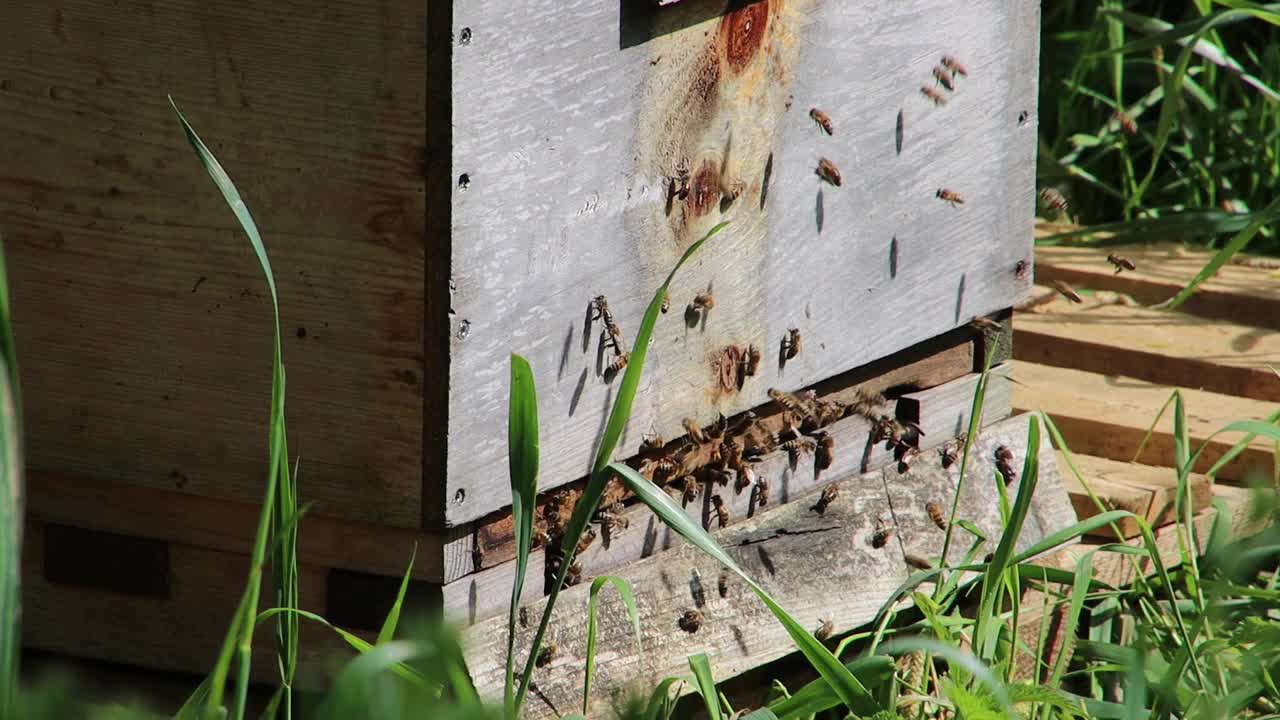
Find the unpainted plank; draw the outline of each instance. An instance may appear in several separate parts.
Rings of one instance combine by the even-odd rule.
[[[1045,285],[1060,279],[1080,289],[1092,289],[1122,292],[1147,305],[1160,303],[1174,296],[1193,279],[1211,258],[1213,253],[1186,249],[1171,243],[1152,245],[1109,246],[1104,248],[1042,246],[1036,249],[1036,281]],[[1218,320],[1272,329],[1280,329],[1280,288],[1275,281],[1274,269],[1233,264],[1227,264],[1178,309],[1184,312]],[[1134,260],[1137,270],[1118,273],[1105,257],[1112,252]]]
[[[858,391],[900,393],[905,390],[933,388],[966,376],[974,362],[974,332],[961,328],[910,347],[891,356],[825,380],[810,388],[823,400],[849,402],[854,399]],[[509,512],[478,521],[473,532],[449,531],[453,538],[445,547],[445,582],[451,582],[468,574],[506,563],[515,557],[514,532]],[[771,430],[781,430],[782,409],[771,402],[753,409],[761,426]],[[541,495],[539,515],[549,500],[549,494]],[[574,490],[580,490],[586,479],[569,486]],[[479,555],[474,552],[477,546],[483,550]]]
[[[247,555],[252,548],[260,512],[260,504],[200,497],[186,493],[141,486],[129,482],[77,477],[61,473],[32,472],[28,474],[28,512],[45,521]],[[308,512],[299,522],[297,550],[300,563],[401,577],[414,558],[412,574],[415,579],[440,583],[443,576],[441,557],[442,538],[433,534],[404,528],[351,521]],[[307,488],[306,475],[300,477],[301,487]]]
[[[1121,462],[1087,455],[1073,455],[1073,460],[1083,476],[1083,483],[1071,472],[1059,453],[1059,467],[1063,469],[1064,481],[1077,517],[1082,520],[1099,514],[1098,506],[1089,496],[1085,482],[1107,510],[1123,510],[1133,513],[1155,528],[1177,521],[1175,509],[1177,490],[1177,473],[1171,468]],[[1212,500],[1212,483],[1206,476],[1194,472],[1188,479],[1188,494],[1193,514],[1205,509]],[[1115,523],[1124,538],[1136,537],[1140,531],[1134,518],[1125,518]],[[1090,534],[1098,537],[1115,538],[1115,531],[1109,525]]]
[[[718,543],[803,626],[817,629],[823,620],[830,620],[836,633],[848,631],[870,620],[907,575],[901,546],[892,536],[876,548],[878,531],[894,528],[894,515],[885,493],[885,472],[872,472],[841,481],[839,494],[821,515],[807,499],[816,499],[817,492],[715,533]],[[689,653],[707,652],[717,679],[726,679],[786,654],[793,648],[788,634],[741,582],[729,577],[721,593],[722,567],[692,546],[683,545],[615,571],[633,587],[641,620],[643,657],[637,654],[626,612],[613,593],[605,591],[598,609],[600,628],[595,704],[603,708],[613,692],[653,678],[683,673]],[[565,590],[552,614],[548,637],[557,649],[549,664],[534,674],[539,689],[562,713],[580,699],[585,633],[583,619],[590,590],[586,584]],[[496,617],[473,626],[463,633],[468,663],[482,696],[496,698],[501,691],[506,645],[505,619]],[[1050,453],[1036,500],[1048,513],[1066,502]],[[1012,418],[983,432],[983,441],[1008,437],[1007,443],[1020,443],[1028,418]],[[518,629],[517,652],[525,654],[545,599],[524,608],[530,625]],[[677,621],[686,610],[699,610],[704,619],[696,633],[682,632]],[[1019,543],[1036,540],[1046,526],[1027,525]],[[533,700],[527,707],[533,717],[549,717],[550,709]],[[994,504],[993,487],[987,486],[985,503]],[[922,465],[936,461],[921,457]]]
[[[1014,411],[1042,410],[1053,419],[1073,453],[1096,456],[1124,462],[1135,461],[1147,465],[1169,467],[1174,463],[1173,410],[1171,406],[1161,417],[1140,455],[1134,456],[1160,410],[1173,392],[1173,388],[1130,378],[1014,361],[1014,373],[1018,380],[1013,393]],[[1180,389],[1186,409],[1187,429],[1194,452],[1214,433],[1235,420],[1263,420],[1277,408],[1265,402],[1196,390]],[[1257,437],[1216,475],[1220,481],[1245,482],[1258,477],[1269,480],[1273,472],[1272,443]],[[1193,471],[1204,474],[1243,436],[1238,433],[1216,436],[1199,455]]]
[[[629,342],[655,289],[691,242],[722,218],[732,223],[683,269],[671,288],[671,311],[659,322],[620,457],[634,455],[645,431],[674,437],[686,415],[705,423],[764,403],[767,387],[804,387],[1021,301],[1032,280],[1013,269],[1031,256],[1032,205],[1039,5],[982,0],[959,9],[943,0],[859,6],[810,0],[745,3],[726,15],[684,25],[682,2],[656,23],[624,27],[621,3],[536,1],[522,3],[478,2],[456,9],[455,25],[474,31],[469,45],[454,48],[454,168],[459,180],[453,195],[453,310],[447,524],[471,522],[507,505],[503,428],[510,350],[528,356],[539,384],[543,426],[543,491],[584,476],[618,384],[599,375],[610,351],[601,348],[599,322],[587,322],[589,300],[602,292]],[[762,371],[738,392],[719,393],[713,360],[725,346],[752,344],[765,353]],[[943,54],[957,55],[970,69],[942,107],[920,93]],[[686,160],[692,189],[667,212],[668,181]],[[803,352],[782,364],[779,346],[792,327],[802,331]],[[821,183],[814,170],[823,156],[842,169],[841,187]],[[716,306],[706,313],[685,311],[695,294],[712,290]],[[833,118],[835,135],[824,134],[807,115],[816,106]],[[955,208],[934,195],[941,187],[957,191],[966,202]],[[618,37],[647,32],[647,42],[619,46]],[[737,199],[721,208],[720,178]]]
[[[1054,299],[1035,311],[1016,315],[1015,359],[1094,372],[1118,374],[1163,384],[1280,402],[1280,384],[1270,366],[1280,365],[1280,334],[1273,328],[1248,326],[1179,312],[1170,312],[1120,305],[1099,305],[1091,295],[1080,305],[1072,305],[1048,288],[1036,288]]]
[[[688,514],[708,528],[719,527],[710,497],[719,495],[733,525],[764,510],[769,505],[775,506],[794,501],[831,481],[893,463],[893,454],[882,445],[871,446],[872,427],[866,419],[853,415],[828,427],[836,449],[829,468],[818,472],[813,455],[800,455],[794,464],[786,451],[772,452],[754,467],[757,479],[768,487],[768,504],[761,506],[754,486],[737,490],[735,485],[704,487],[695,501],[686,503],[676,494]],[[684,541],[643,506],[635,505],[626,510],[626,527],[609,536],[600,525],[592,526],[600,537],[579,555],[583,581],[635,561],[682,545]],[[968,376],[911,396],[923,431],[920,444],[926,453],[954,437],[958,418],[966,429],[977,378]],[[445,616],[471,622],[504,612],[509,602],[509,595],[495,590],[511,588],[515,572],[514,563],[508,561],[444,586]],[[1011,394],[1007,365],[992,370],[984,419],[984,428],[1009,417]],[[542,566],[544,551],[538,550],[531,555]],[[530,583],[541,577],[530,573]]]
[[[291,450],[301,455],[302,497],[317,513],[409,528],[421,524],[423,386],[443,378],[443,345],[424,358],[423,133],[426,109],[422,2],[285,2],[252,7],[226,2],[57,2],[0,4],[0,153],[6,168],[0,191],[15,333],[22,340],[24,405],[30,467],[244,502],[259,502],[268,459],[272,313],[262,272],[232,213],[193,153],[165,96],[170,93],[238,184],[261,229],[279,283]]]

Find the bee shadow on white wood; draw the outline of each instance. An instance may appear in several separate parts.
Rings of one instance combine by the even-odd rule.
[[[889,247],[889,272],[891,280],[896,278],[898,272],[899,252],[899,242],[895,234],[892,238]]]
[[[815,201],[815,222],[818,234],[823,232],[825,221],[825,212],[824,193],[821,187],[817,191]]]
[[[966,274],[962,273],[958,284],[954,315],[954,323],[958,325],[963,311],[964,296],[966,287]]]

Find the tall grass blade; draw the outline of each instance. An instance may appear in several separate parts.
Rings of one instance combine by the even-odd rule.
[[[623,578],[615,576],[599,576],[594,579],[591,586],[588,607],[588,618],[585,663],[585,672],[583,688],[583,715],[589,711],[589,696],[594,673],[597,638],[597,609],[599,593],[605,584],[610,583],[615,587],[627,611],[633,627],[636,643],[637,658],[643,665],[643,653],[641,645],[641,631],[637,604],[631,586]]]
[[[668,494],[625,464],[615,463],[609,466],[625,483],[628,488],[668,526],[700,550],[715,559],[742,579],[765,604],[787,631],[793,642],[814,668],[833,689],[850,711],[860,714],[872,714],[880,709],[868,691],[828,649],[794,619],[752,578],[743,571],[702,526],[689,517],[671,498]]]
[[[393,639],[399,623],[402,607],[412,575],[412,571],[415,563],[417,546],[415,542],[409,563],[394,601],[377,636],[375,645],[385,644]]]
[[[0,717],[12,717],[16,711],[19,678],[21,603],[21,567],[24,514],[24,446],[20,390],[16,352],[11,326],[4,249],[0,244],[0,362],[4,365],[0,370]]]
[[[820,678],[810,682],[791,695],[773,702],[768,706],[780,720],[801,720],[840,705],[842,701],[833,688],[825,679]],[[895,665],[891,657],[884,655],[861,656],[843,666],[869,688],[881,688],[887,685],[892,678],[895,670]]]
[[[531,545],[540,457],[539,427],[536,386],[531,367],[525,358],[512,353],[511,364],[508,428],[509,477],[512,494],[512,514],[516,544],[516,568],[508,619],[508,636],[504,692],[504,708],[509,718],[515,718],[514,677],[514,647],[519,603],[526,577]]]
[[[1261,211],[1254,214],[1253,219],[1247,226],[1228,241],[1187,285],[1172,298],[1155,307],[1166,309],[1176,309],[1193,295],[1198,287],[1211,277],[1236,254],[1244,249],[1256,234],[1264,227],[1274,222],[1280,215],[1280,197],[1277,197]]]
[[[688,662],[694,678],[696,688],[703,699],[709,720],[722,720],[723,715],[718,694],[710,666],[709,659],[705,653],[700,653],[688,657]]]
[[[1010,699],[1004,685],[978,657],[956,646],[925,637],[914,637],[910,638],[895,638],[886,642],[883,648],[884,652],[900,654],[919,650],[945,659],[951,668],[962,668],[971,676],[985,686],[1006,716],[1011,718],[1015,717]]]
[[[661,681],[652,691],[643,716],[643,720],[668,720],[671,716],[675,707],[670,688],[675,684],[684,682],[679,678],[669,677]]]
[[[982,427],[982,418],[987,386],[990,378],[990,369],[994,359],[997,346],[996,342],[991,344],[984,359],[983,369],[976,386],[970,412],[968,428],[962,448],[957,486],[949,513],[940,557],[944,565],[948,562],[949,552],[965,481],[971,449]],[[935,586],[935,590],[940,589],[942,582]]]

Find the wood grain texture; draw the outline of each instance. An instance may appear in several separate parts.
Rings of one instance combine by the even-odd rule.
[[[1036,281],[1045,285],[1059,279],[1081,289],[1109,290],[1128,294],[1143,304],[1155,304],[1171,298],[1191,281],[1212,257],[1212,253],[1185,249],[1170,243],[1150,246],[1113,246],[1106,248],[1062,247],[1040,247],[1036,249]],[[1201,286],[1198,291],[1178,309],[1184,312],[1218,320],[1280,330],[1280,287],[1275,283],[1274,269],[1228,264]],[[1138,268],[1134,271],[1117,274],[1105,258],[1111,251],[1131,258]]]
[[[810,388],[823,400],[851,401],[859,390],[897,395],[907,391],[932,388],[951,382],[968,374],[974,362],[974,333],[967,328],[960,328],[917,344],[882,359],[826,379]],[[509,511],[481,519],[474,526],[474,532],[449,531],[452,537],[444,549],[445,582],[450,582],[473,572],[502,565],[514,558],[514,535]],[[780,427],[781,411],[773,402],[753,409],[762,424]],[[570,489],[580,489],[585,483],[585,478],[570,485]],[[482,550],[481,561],[477,567],[475,550],[478,545]],[[541,507],[548,503],[548,495],[544,493],[540,500]]]
[[[802,626],[815,628],[830,619],[839,634],[869,621],[907,574],[900,544],[891,539],[879,548],[872,542],[878,528],[893,526],[897,510],[890,507],[883,472],[871,472],[842,481],[838,498],[820,515],[811,508],[817,493],[772,509],[748,521],[713,533],[719,542]],[[724,596],[719,591],[720,566],[691,546],[685,545],[626,566],[615,573],[629,582],[635,592],[642,628],[642,655],[635,653],[632,631],[622,605],[610,591],[602,592],[598,613],[600,632],[596,692],[592,703],[604,708],[612,693],[653,678],[684,673],[688,654],[707,652],[717,679],[726,679],[788,653],[792,647],[785,630],[741,582],[729,581]],[[540,690],[562,713],[579,699],[585,636],[584,615],[590,589],[586,583],[563,592],[553,613],[548,638],[558,646],[554,659],[534,675]],[[505,618],[494,618],[471,627],[464,634],[469,666],[483,697],[500,697],[506,645]],[[1067,504],[1050,453],[1037,495],[1037,512],[1057,513],[1056,507]],[[1027,420],[1024,415],[990,427],[980,441],[1023,442]],[[706,620],[694,634],[680,631],[676,620],[689,609],[699,609]],[[1047,526],[1028,523],[1020,537],[1020,546],[1039,538]],[[517,652],[526,653],[534,627],[518,629]],[[550,708],[533,699],[527,707],[531,717],[550,717]],[[529,618],[539,617],[544,599],[527,606]],[[988,484],[980,502],[994,506],[994,488]],[[921,465],[938,461],[921,457]]]
[[[1073,453],[1091,455],[1124,462],[1132,461],[1148,429],[1174,388],[1125,377],[1098,374],[1015,361],[1014,373],[1018,380],[1013,395],[1014,412],[1041,410],[1052,417]],[[1194,451],[1213,433],[1236,420],[1263,420],[1276,409],[1270,403],[1184,388],[1180,391],[1185,404],[1188,433]],[[1257,477],[1269,484],[1273,471],[1272,442],[1257,437],[1243,452],[1217,474],[1219,480],[1245,483]],[[1146,465],[1170,467],[1174,459],[1172,406],[1155,426],[1153,434],[1136,461]],[[1203,474],[1243,436],[1237,433],[1215,437],[1201,454],[1193,470]]]
[[[1120,305],[1100,305],[1090,296],[1080,305],[1072,305],[1048,288],[1037,288],[1053,301],[1016,316],[1015,359],[1100,373],[1120,374],[1162,384],[1200,389],[1268,401],[1280,401],[1280,383],[1269,366],[1280,365],[1280,334],[1275,329],[1245,325],[1178,312],[1170,312]]]
[[[60,0],[46,3],[4,3],[0,12],[0,224],[5,227],[15,331],[22,341],[25,416],[30,466],[244,502],[259,502],[266,470],[272,328],[267,288],[247,240],[185,139],[165,96],[170,93],[238,184],[264,235],[279,285],[288,377],[290,449],[301,456],[301,499],[320,513],[402,527],[421,524],[422,383],[438,381],[440,358],[424,359],[423,137],[425,98],[423,3],[404,0],[288,2],[252,8],[229,2]]]
[[[660,320],[620,458],[634,454],[645,431],[674,436],[685,415],[705,422],[764,403],[766,388],[806,386],[1020,301],[1031,280],[1016,278],[1013,267],[1030,256],[1039,5],[985,0],[960,10],[941,0],[859,7],[831,1],[759,2],[685,25],[681,13],[703,11],[705,3],[678,3],[641,27],[622,27],[620,4],[588,0],[512,4],[490,0],[455,8],[454,26],[474,32],[468,46],[453,48],[454,175],[453,219],[453,311],[447,524],[472,521],[507,505],[502,428],[509,350],[527,355],[538,380],[543,424],[543,490],[584,476],[617,385],[601,379],[600,325],[583,322],[591,297],[604,292],[627,339],[632,338],[653,291],[689,243],[723,217],[733,223],[681,272],[672,288],[672,312]],[[729,396],[714,392],[712,358],[724,345],[755,343],[767,354],[763,371]],[[957,54],[971,70],[945,107],[936,107],[919,92],[944,52]],[[687,159],[692,191],[668,212],[665,181]],[[781,340],[792,326],[803,331],[804,351],[783,366],[776,360]],[[843,172],[842,187],[821,184],[814,172],[819,157],[830,158]],[[693,294],[712,288],[716,308],[683,318]],[[812,106],[828,112],[837,129],[828,137],[807,115]],[[965,205],[953,208],[933,195],[942,186],[963,194]],[[742,193],[721,212],[720,176]],[[895,144],[895,123],[901,111],[904,130],[900,153]],[[618,43],[619,36],[644,32],[646,42]]]
[[[803,498],[827,483],[894,463],[892,454],[882,445],[871,446],[871,425],[862,417],[852,416],[827,427],[837,447],[830,467],[820,472],[815,467],[813,455],[801,455],[794,464],[786,451],[770,453],[755,468],[756,477],[769,486],[768,506],[760,506],[753,487],[737,490],[733,485],[704,487],[697,499],[683,504],[687,513],[707,528],[718,527],[711,505],[712,494],[720,496],[733,526],[767,509]],[[579,556],[584,581],[639,560],[682,545],[685,541],[663,524],[643,505],[631,505],[626,512],[627,527],[607,538],[602,527],[594,526],[600,537]],[[509,561],[445,585],[444,600],[446,615],[461,622],[471,622],[504,613],[509,603],[509,590],[514,579],[515,565]],[[965,377],[913,396],[924,435],[920,440],[926,452],[954,437],[957,417],[965,428],[977,378]],[[1008,367],[993,368],[983,426],[991,425],[1009,417],[1012,385],[1007,379]],[[545,551],[537,551],[532,556],[541,568]],[[530,571],[530,579],[542,579]]]
[[[1073,474],[1060,456],[1059,464],[1076,516],[1082,520],[1097,515],[1100,511],[1086,489],[1086,483],[1107,510],[1116,509],[1128,511],[1143,519],[1154,529],[1176,521],[1177,474],[1172,468],[1120,462],[1091,456],[1073,454],[1073,458],[1082,475],[1083,482]],[[1194,472],[1189,478],[1189,496],[1193,513],[1206,509],[1212,501],[1212,484],[1206,476]],[[1116,523],[1123,538],[1136,537],[1140,531],[1134,518],[1124,518]],[[1115,531],[1109,525],[1091,533],[1096,537],[1116,538]]]

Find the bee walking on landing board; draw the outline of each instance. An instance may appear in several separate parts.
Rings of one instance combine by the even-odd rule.
[[[840,173],[836,166],[829,160],[825,158],[820,158],[816,171],[820,179],[834,186],[841,187],[842,181]]]
[[[964,199],[956,192],[945,188],[939,188],[936,192],[936,197],[943,200],[956,207],[964,203]]]

